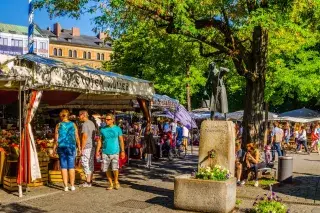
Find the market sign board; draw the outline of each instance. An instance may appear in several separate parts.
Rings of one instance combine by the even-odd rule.
[[[41,57],[41,56],[27,54],[20,57],[29,61],[34,62],[34,68],[29,68],[26,66],[15,66],[8,70],[6,74],[8,76],[17,76],[27,78],[27,86],[29,89],[54,90],[63,90],[79,92],[91,94],[101,94],[106,93],[137,96],[144,98],[151,99],[154,93],[153,84],[148,81],[105,71],[97,70],[87,67],[76,66],[68,64],[55,60]]]
[[[23,47],[10,46],[4,45],[0,45],[0,54],[9,55],[14,55],[12,56],[18,55],[22,55],[23,53]]]

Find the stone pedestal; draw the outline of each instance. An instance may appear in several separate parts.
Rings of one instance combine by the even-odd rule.
[[[215,165],[219,165],[227,169],[231,172],[232,176],[234,176],[235,164],[235,130],[233,122],[229,121],[217,121],[207,120],[202,122],[201,126],[200,135],[199,156],[198,167],[205,167]],[[209,152],[213,153],[210,158]]]
[[[203,212],[226,213],[231,212],[235,208],[236,200],[236,178],[232,178],[225,181],[221,181],[203,180],[193,178],[189,175],[182,175],[175,178],[174,187],[174,207],[178,209],[182,209],[186,210]]]

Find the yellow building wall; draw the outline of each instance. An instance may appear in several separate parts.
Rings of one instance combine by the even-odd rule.
[[[53,58],[67,62],[77,65],[84,65],[89,66],[93,68],[98,68],[102,67],[102,60],[97,60],[97,53],[104,54],[104,61],[109,61],[110,59],[110,54],[113,52],[110,50],[100,49],[81,47],[68,45],[54,44],[50,43],[49,46],[49,54],[50,58]],[[69,57],[69,50],[72,50],[72,53],[75,49],[77,52],[77,58],[71,57]],[[55,56],[54,53],[54,48],[58,49],[57,50],[57,52],[60,48],[62,51],[62,56]],[[83,57],[83,53],[87,51],[87,57],[85,60]],[[88,59],[88,52],[91,52],[91,59]]]

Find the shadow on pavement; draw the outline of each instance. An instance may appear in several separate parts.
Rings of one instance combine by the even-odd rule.
[[[4,206],[0,206],[0,210],[1,212],[12,213],[20,213],[24,212],[33,213],[39,213],[48,212],[40,209],[28,206],[17,203],[13,203]]]
[[[320,176],[314,175],[309,175],[307,176],[298,176],[293,178],[293,182],[292,184],[288,184],[280,183],[273,185],[272,189],[275,192],[281,193],[286,195],[298,197],[316,201],[316,200],[320,200],[320,187],[319,182],[320,180]]]
[[[153,205],[158,205],[168,208],[173,209],[174,207],[173,198],[169,197],[157,196],[159,197],[155,197],[151,199],[145,201],[146,203],[155,204]]]

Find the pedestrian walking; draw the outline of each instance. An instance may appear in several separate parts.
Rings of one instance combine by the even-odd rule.
[[[83,110],[79,112],[79,118],[81,122],[83,122],[82,126],[81,135],[81,162],[84,172],[86,176],[86,182],[82,184],[82,187],[91,187],[92,183],[93,174],[94,168],[95,145],[95,136],[96,128],[95,124],[89,119],[88,111]]]
[[[151,128],[151,124],[149,123],[148,122],[145,128],[144,134],[145,146],[145,152],[147,156],[147,162],[146,167],[150,168],[152,164],[152,156],[155,152],[155,145],[153,137],[152,129]]]
[[[283,139],[283,134],[284,136],[283,130],[279,127],[279,123],[277,122],[275,122],[274,125],[275,126],[272,132],[273,144],[273,149],[272,156],[273,160],[271,161],[275,161],[275,150],[278,154],[278,157],[282,156],[281,145],[281,143]]]
[[[303,145],[305,149],[305,150],[309,155],[310,153],[307,146],[307,134],[304,126],[301,126],[300,129],[298,137],[298,144],[297,151],[300,150],[301,145]]]
[[[107,177],[109,184],[106,190],[111,190],[114,188],[119,190],[120,186],[118,178],[119,172],[118,173],[119,167],[119,153],[121,159],[124,159],[125,157],[124,143],[121,128],[114,124],[114,114],[107,114],[105,119],[106,123],[106,126],[100,129],[100,134],[101,136],[97,143],[96,156],[98,160],[101,156],[100,155],[100,149],[102,146],[102,168],[103,172],[106,172]],[[112,178],[112,174],[114,177],[114,183]]]
[[[78,130],[76,126],[73,122],[69,121],[69,111],[64,109],[59,114],[61,121],[62,122],[58,123],[55,129],[55,143],[53,149],[55,154],[57,152],[59,156],[60,164],[64,186],[64,191],[69,191],[68,184],[68,179],[70,179],[71,191],[75,191],[74,181],[75,183],[75,165],[76,149],[76,145],[78,146],[78,150],[80,150],[80,141],[78,135]],[[69,171],[69,176],[67,175]]]
[[[314,150],[314,151],[318,152],[318,145],[320,137],[320,127],[319,123],[316,123],[316,124],[313,129],[311,135],[312,144],[311,145],[311,152],[312,150],[313,148]]]

